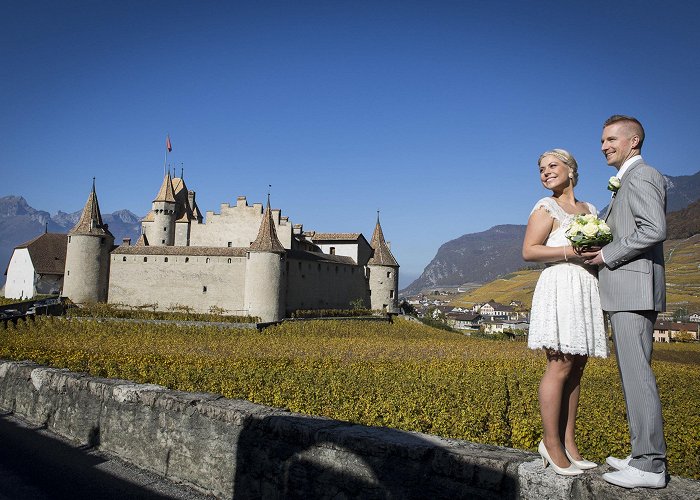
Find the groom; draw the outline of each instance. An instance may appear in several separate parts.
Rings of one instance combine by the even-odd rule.
[[[604,123],[601,148],[609,165],[616,168],[619,188],[614,194],[605,217],[614,239],[600,251],[582,254],[589,264],[600,265],[599,284],[602,308],[609,313],[626,406],[631,442],[631,455],[623,459],[608,456],[606,463],[618,470],[602,475],[607,482],[627,488],[641,487],[662,489],[666,484],[665,462],[666,450],[660,401],[655,377],[651,368],[653,329],[658,312],[665,310],[665,279],[663,243],[666,237],[666,187],[664,179],[659,172],[645,163],[640,154],[645,136],[641,123],[633,117],[614,115]]]

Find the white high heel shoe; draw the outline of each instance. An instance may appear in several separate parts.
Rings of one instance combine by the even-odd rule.
[[[555,472],[560,475],[567,476],[571,476],[578,475],[583,473],[583,471],[575,466],[573,463],[567,468],[562,468],[556,465],[551,459],[543,442],[544,441],[540,441],[538,448],[539,453],[543,460],[543,465],[546,469],[548,463],[550,464]]]
[[[579,460],[574,459],[569,452],[565,448],[565,453],[570,462],[578,468],[584,470],[592,469],[598,466],[598,464],[594,462],[585,459]]]

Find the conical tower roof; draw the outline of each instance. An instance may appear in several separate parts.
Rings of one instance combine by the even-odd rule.
[[[250,245],[250,250],[253,251],[279,253],[284,253],[285,249],[277,237],[274,221],[272,219],[272,215],[270,207],[270,199],[268,194],[267,204],[256,240]]]
[[[379,215],[377,215],[377,220],[370,244],[374,251],[372,258],[368,261],[368,265],[379,265],[395,267],[400,267],[390,250],[388,245],[385,240],[379,219]]]
[[[93,183],[92,190],[85,205],[79,221],[68,234],[72,235],[77,234],[111,235],[107,228],[103,223],[95,188],[95,182],[93,177]]]
[[[153,202],[168,202],[175,203],[175,196],[170,172],[168,171],[164,178],[163,182],[157,195]]]

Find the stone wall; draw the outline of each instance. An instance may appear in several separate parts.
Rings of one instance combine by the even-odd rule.
[[[244,304],[244,290],[246,261],[245,257],[233,257],[226,255],[169,255],[165,249],[163,255],[129,254],[119,254],[117,250],[111,257],[111,269],[109,285],[109,303],[138,305],[158,303],[158,310],[166,311],[170,307],[180,303],[192,307],[195,312],[208,313],[211,306],[221,307],[233,315],[244,315],[248,313]]]
[[[219,214],[207,210],[204,224],[192,224],[190,230],[190,246],[216,247],[248,247],[256,238],[263,218],[264,208],[261,203],[256,203],[250,207],[247,203],[245,197],[239,197],[235,206],[231,206],[227,203],[221,204]],[[287,218],[282,216],[280,209],[272,209],[272,216],[278,238],[285,248],[291,248],[292,234],[292,225]]]
[[[230,400],[211,394],[186,393],[122,380],[96,378],[24,362],[0,361],[0,408],[81,444],[109,452],[140,467],[222,498],[355,498],[438,499],[481,498],[490,499],[541,498],[574,499],[639,498],[697,498],[700,482],[674,477],[666,490],[630,492],[603,483],[598,470],[575,479],[556,476],[529,452],[446,439],[417,433],[361,426],[323,418],[300,415],[239,400]]]
[[[322,260],[315,261],[303,259],[299,259],[289,256],[287,260],[287,285],[286,308],[288,313],[299,309],[303,310],[314,309],[351,309],[351,303],[359,299],[365,303],[365,307],[369,307],[367,281],[364,275],[364,268],[351,264]]]

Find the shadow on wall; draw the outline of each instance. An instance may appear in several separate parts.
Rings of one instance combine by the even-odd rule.
[[[486,498],[517,499],[517,468],[521,460],[514,459],[509,463],[503,456],[504,449],[480,445],[478,449],[470,449],[471,444],[384,428],[368,427],[319,418],[294,415],[269,415],[250,418],[243,426],[237,443],[236,470],[233,485],[233,498],[237,500],[260,498],[363,498],[430,499]]]
[[[170,495],[161,494],[129,480],[115,476],[113,468],[107,466],[106,460],[96,455],[87,453],[87,447],[76,448],[13,421],[6,414],[0,414],[0,492],[0,498],[45,499],[114,499],[135,498],[156,500],[174,498]]]

